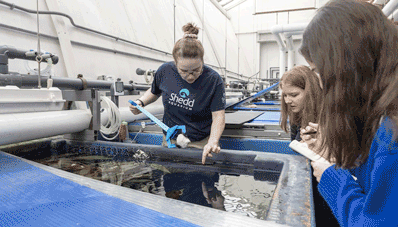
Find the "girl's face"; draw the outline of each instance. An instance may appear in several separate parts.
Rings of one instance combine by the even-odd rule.
[[[203,72],[203,63],[201,59],[199,58],[178,58],[176,64],[178,71],[178,72],[185,81],[191,84],[195,82]]]
[[[284,99],[284,100],[288,107],[288,110],[293,112],[294,113],[298,113],[302,111],[304,107],[304,103],[305,91],[299,87],[293,86],[289,84],[283,84],[282,92]]]

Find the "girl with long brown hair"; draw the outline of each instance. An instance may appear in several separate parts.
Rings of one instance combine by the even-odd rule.
[[[290,125],[291,140],[301,141],[300,127],[308,125],[311,122],[318,122],[323,98],[319,78],[309,67],[301,65],[294,67],[290,70],[284,73],[280,81],[280,87],[282,91],[281,104],[281,119],[280,124],[282,129],[288,133],[289,128],[288,125]],[[332,212],[326,202],[320,194],[317,188],[318,183],[314,176],[312,180],[313,198],[315,210],[315,220],[317,226],[323,226],[338,225],[337,221],[333,215]]]
[[[398,58],[398,31],[396,27],[382,12],[379,8],[369,3],[349,0],[339,0],[330,2],[319,10],[306,29],[303,36],[303,41],[300,52],[320,76],[323,89],[324,103],[320,114],[319,125],[311,124],[301,132],[318,131],[317,136],[313,138],[303,137],[310,147],[315,143],[313,149],[319,152],[334,165],[322,164],[318,162],[312,162],[314,173],[319,182],[318,189],[333,211],[341,226],[397,226],[398,222],[395,211],[398,200],[398,146],[397,138],[398,112],[398,78],[397,74]]]

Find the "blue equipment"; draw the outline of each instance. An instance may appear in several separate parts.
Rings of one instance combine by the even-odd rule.
[[[178,131],[177,130],[179,129],[183,132],[181,133],[186,133],[186,129],[185,125],[177,125],[170,128],[161,121],[154,116],[149,112],[142,107],[138,105],[134,101],[130,100],[128,102],[134,106],[148,117],[154,122],[162,128],[166,133],[166,139],[168,146],[168,148],[172,148],[176,147],[176,145],[171,143],[170,140],[170,139],[174,138]]]

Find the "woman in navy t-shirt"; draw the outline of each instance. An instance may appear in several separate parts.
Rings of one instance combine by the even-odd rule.
[[[144,106],[156,101],[161,95],[164,107],[164,114],[163,121],[168,127],[172,127],[176,125],[186,125],[186,135],[191,142],[188,143],[188,147],[194,147],[203,149],[202,162],[205,162],[206,157],[212,157],[211,153],[218,153],[220,150],[219,141],[225,126],[225,105],[226,105],[224,84],[219,74],[208,66],[204,65],[204,50],[202,44],[197,38],[198,28],[189,22],[188,24],[183,27],[184,37],[176,42],[173,51],[174,62],[165,63],[159,67],[155,74],[153,83],[151,88],[146,91],[144,95],[137,100],[137,105]],[[141,113],[138,109],[130,104],[130,110],[135,114]],[[166,145],[164,136],[163,146]]]

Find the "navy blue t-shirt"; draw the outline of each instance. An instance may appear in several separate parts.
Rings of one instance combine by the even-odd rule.
[[[210,135],[212,119],[212,112],[224,110],[226,106],[225,93],[224,84],[219,74],[208,66],[204,65],[203,72],[195,82],[191,84],[182,79],[174,62],[169,62],[161,65],[155,74],[152,85],[151,92],[156,95],[162,95],[164,110],[163,122],[169,127],[177,125],[185,125],[187,130],[186,135],[192,141],[198,141],[203,139]]]

